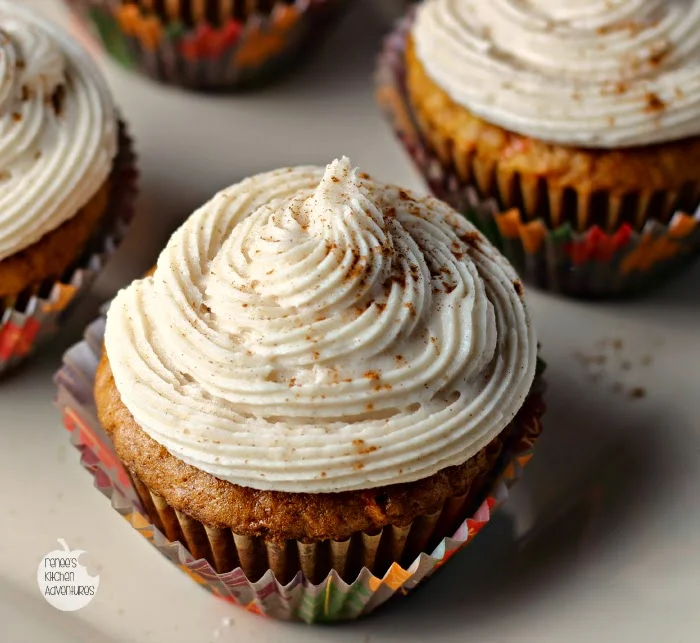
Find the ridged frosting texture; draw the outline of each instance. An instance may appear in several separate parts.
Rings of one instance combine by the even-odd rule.
[[[35,13],[12,2],[0,0],[0,260],[23,250],[76,214],[95,194],[108,177],[117,146],[117,125],[112,99],[99,71],[86,53],[57,27],[37,17]]]
[[[700,135],[700,0],[426,0],[419,8],[412,31],[418,56],[429,75],[457,102],[486,121],[522,135],[565,145],[602,148],[638,146]]]
[[[144,431],[178,458],[221,479],[252,488],[311,493],[363,489],[428,477],[445,467],[463,463],[493,439],[512,420],[528,393],[535,373],[536,342],[513,269],[470,224],[444,204],[375,181],[355,171],[345,157],[327,166],[284,169],[252,177],[219,193],[176,231],[159,258],[154,276],[137,281],[119,293],[109,310],[106,331],[106,350],[121,399]]]

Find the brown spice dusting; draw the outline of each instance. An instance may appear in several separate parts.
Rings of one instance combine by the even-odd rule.
[[[460,236],[460,239],[467,245],[471,247],[477,247],[480,240],[480,235],[476,232],[469,232]]]
[[[332,176],[334,177],[331,177],[331,179],[334,183],[338,183],[340,182],[338,178],[336,176]]]
[[[364,464],[358,462],[353,465],[353,468],[357,470],[360,470],[364,468]]]
[[[314,351],[312,355],[312,356],[314,360],[318,360],[320,356],[320,354],[318,351]]]
[[[371,370],[371,371],[364,372],[363,377],[372,381],[376,381],[380,379],[381,375],[378,371]]]
[[[25,102],[29,99],[30,95],[29,88],[25,85],[23,85],[21,89],[21,99],[24,103]]]
[[[524,292],[522,284],[519,280],[514,280],[513,285],[515,289],[518,296],[522,298],[524,294]]]
[[[623,81],[618,81],[616,82],[607,82],[605,83],[601,92],[603,96],[614,95],[621,95],[626,93],[629,89],[628,84]]]
[[[396,355],[395,358],[397,362],[401,363],[401,362],[405,361],[405,358],[402,356],[404,355]]]
[[[604,35],[619,31],[629,31],[630,36],[634,36],[645,30],[653,27],[658,24],[658,20],[649,21],[629,20],[624,20],[601,26],[596,29],[596,33],[600,35]]]
[[[289,382],[289,387],[291,388],[295,386],[296,384],[296,378],[292,377]]]
[[[408,194],[403,190],[399,190],[399,192],[398,194],[400,199],[403,200],[410,200],[410,198]]]
[[[22,119],[22,114],[20,113],[14,112],[12,115],[13,122],[15,122],[16,123],[21,121]]]
[[[415,308],[413,304],[410,302],[404,303],[404,307],[408,309],[411,316],[415,316],[416,314]]]
[[[66,90],[64,85],[60,85],[54,92],[51,98],[51,102],[56,116],[61,116],[63,112],[64,102]]]
[[[641,399],[645,397],[646,397],[646,390],[642,387],[634,387],[629,393],[629,397],[632,399]]]
[[[327,474],[325,471],[322,471],[320,475],[321,475],[322,478],[324,478],[328,475]]]
[[[656,93],[652,92],[648,92],[645,96],[645,111],[649,113],[657,112],[665,110],[666,104]]]
[[[652,54],[649,59],[649,63],[653,66],[659,66],[663,61],[670,53],[670,47],[667,47]]]
[[[372,403],[368,403],[365,408],[366,408],[366,411],[370,412],[374,410],[374,406]]]

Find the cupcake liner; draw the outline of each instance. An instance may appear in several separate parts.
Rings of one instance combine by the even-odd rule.
[[[119,149],[110,177],[110,194],[107,208],[97,228],[80,256],[60,280],[48,280],[16,297],[0,299],[0,377],[23,361],[45,340],[55,334],[73,307],[88,290],[96,277],[120,243],[134,214],[134,205],[137,189],[137,174],[132,143],[125,124],[120,122]]]
[[[294,4],[280,3],[267,15],[255,15],[243,21],[228,19],[221,27],[204,22],[192,25],[180,20],[167,20],[136,5],[108,0],[67,0],[80,24],[88,26],[110,55],[126,67],[165,83],[203,90],[245,89],[265,84],[282,74],[302,57],[310,47],[319,42],[331,23],[340,13],[347,0],[297,0]]]
[[[411,105],[406,85],[405,48],[413,17],[410,13],[397,24],[396,28],[386,39],[379,57],[376,78],[377,98],[393,130],[434,194],[470,219],[507,257],[525,280],[541,288],[571,296],[591,298],[619,297],[643,293],[661,284],[690,265],[700,254],[700,206],[693,214],[677,210],[664,221],[649,218],[651,211],[658,211],[658,203],[674,204],[679,200],[677,195],[657,195],[650,199],[639,196],[616,204],[609,195],[597,194],[593,199],[573,193],[557,194],[542,182],[528,182],[519,177],[497,177],[494,169],[466,163],[457,168],[448,149],[434,151],[426,142]],[[546,197],[551,205],[550,222],[571,220],[570,203],[578,203],[575,219],[582,225],[599,222],[582,231],[570,222],[552,226],[545,219],[528,217],[525,210],[534,211],[548,190]],[[498,191],[518,192],[522,208],[503,209],[495,198],[483,198],[481,194],[493,192],[494,181],[500,184]]]
[[[360,533],[343,542],[328,541],[312,544],[294,540],[281,545],[232,533],[226,529],[209,528],[170,507],[124,469],[99,423],[93,395],[93,384],[102,349],[105,321],[103,316],[87,328],[84,340],[65,353],[63,368],[55,375],[58,388],[57,402],[73,445],[82,452],[81,464],[94,475],[96,487],[111,500],[112,506],[161,553],[199,584],[217,596],[254,612],[276,618],[311,623],[354,619],[369,613],[396,594],[405,594],[426,579],[473,539],[508,496],[508,491],[532,456],[534,445],[541,431],[542,404],[538,401],[531,420],[525,421],[519,434],[509,436],[483,500],[471,517],[462,521],[452,537],[441,538],[430,554],[422,552],[435,534],[445,533],[446,525],[462,520],[470,494],[448,499],[441,511],[415,519],[409,526],[387,528],[374,534]],[[411,563],[405,567],[388,561],[402,558],[410,550]],[[538,376],[532,395],[535,401],[539,399],[543,384]],[[218,569],[235,569],[219,574],[203,557],[213,558]],[[354,578],[353,582],[345,582],[339,574]],[[289,578],[289,569],[303,569]],[[319,570],[333,567],[327,575]],[[378,569],[386,570],[379,575],[372,572]]]

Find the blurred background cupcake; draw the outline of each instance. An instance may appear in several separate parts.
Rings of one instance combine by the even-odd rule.
[[[0,363],[0,374],[26,357],[42,339],[54,331],[71,304],[85,291],[106,258],[114,249],[132,215],[135,186],[134,159],[124,125],[119,122],[107,85],[89,56],[61,30],[18,5],[4,0],[0,1],[0,46],[3,69],[0,85]]]
[[[511,266],[468,221],[442,202],[373,180],[343,158],[323,167],[286,168],[252,177],[217,194],[174,233],[151,275],[122,290],[110,305],[106,322],[85,348],[69,352],[59,378],[59,401],[86,427],[102,426],[117,457],[128,473],[125,496],[133,484],[144,518],[133,525],[185,545],[193,557],[207,562],[203,577],[237,597],[261,594],[256,606],[278,617],[311,620],[352,618],[370,611],[397,590],[413,588],[484,523],[497,501],[488,497],[502,473],[517,469],[513,454],[531,449],[544,411],[538,377],[537,342],[520,282]],[[305,609],[320,602],[318,615]],[[476,513],[479,524],[463,524]]]
[[[108,52],[124,66],[164,82],[202,90],[246,89],[263,84],[276,78],[296,63],[314,46],[320,42],[348,0],[174,0],[166,2],[154,0],[66,0],[83,22],[90,26]]]
[[[397,128],[415,127],[424,169],[431,159],[430,182],[439,195],[471,215],[498,244],[526,277],[543,287],[578,295],[624,294],[649,287],[692,259],[700,244],[696,213],[700,200],[700,2],[635,1],[554,3],[541,0],[515,5],[507,0],[427,0],[386,44],[380,93]],[[475,204],[490,200],[493,206],[476,212]]]

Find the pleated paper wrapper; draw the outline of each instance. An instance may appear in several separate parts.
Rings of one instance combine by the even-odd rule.
[[[251,89],[276,79],[302,59],[311,49],[316,47],[348,4],[348,0],[298,0],[291,4],[280,2],[269,11],[241,20],[230,18],[220,25],[214,25],[202,20],[167,19],[165,15],[119,0],[67,0],[76,19],[75,30],[78,35],[94,35],[104,49],[126,68],[143,74],[161,82],[205,91]],[[184,6],[193,4],[194,0],[178,0],[179,11],[184,13]]]
[[[39,345],[56,333],[74,306],[88,290],[122,240],[133,217],[137,186],[136,162],[131,140],[122,122],[120,126],[120,140],[119,149],[110,178],[111,186],[107,209],[97,229],[80,257],[60,280],[49,280],[14,298],[0,299],[0,378],[29,357]]]
[[[349,544],[328,542],[316,545],[295,544],[302,567],[314,561],[314,547],[323,547],[333,558],[334,570],[314,585],[301,570],[285,584],[279,582],[271,568],[249,580],[241,566],[220,574],[204,559],[193,555],[182,542],[169,540],[160,528],[152,522],[129,473],[123,468],[97,418],[93,392],[95,375],[101,354],[105,323],[103,316],[88,327],[84,340],[65,353],[63,368],[55,375],[58,388],[57,404],[62,413],[65,426],[71,434],[71,443],[82,452],[81,463],[94,477],[95,486],[110,499],[113,507],[122,516],[161,553],[197,583],[218,597],[253,612],[280,619],[313,623],[355,619],[371,612],[395,595],[404,595],[426,580],[457,552],[470,543],[508,496],[508,489],[516,481],[531,458],[535,443],[541,431],[540,419],[544,408],[541,403],[530,422],[525,422],[522,431],[506,444],[484,499],[471,517],[461,523],[451,538],[443,538],[431,553],[421,553],[405,568],[394,562],[382,575],[375,575],[366,566],[361,569],[353,582],[346,584],[335,570],[345,566]],[[407,542],[420,531],[428,541],[430,533],[425,531],[426,521],[434,527],[451,512],[459,511],[459,497],[447,501],[441,512],[415,520],[412,527],[384,529],[384,537],[396,542]],[[374,555],[382,538],[381,534],[361,534],[365,559]],[[245,567],[251,539],[234,535],[241,564]],[[272,567],[280,552],[279,546],[267,544],[267,557]],[[179,532],[188,537],[188,516],[176,515]],[[540,400],[544,384],[538,376],[532,393]],[[213,550],[220,534],[208,535]],[[161,525],[170,521],[166,514],[162,514]]]
[[[677,212],[665,223],[649,218],[640,230],[625,222],[609,233],[596,224],[581,232],[567,223],[551,229],[543,219],[530,219],[517,209],[502,210],[496,200],[481,198],[475,185],[466,183],[431,150],[422,135],[412,108],[406,85],[405,51],[414,13],[409,11],[386,39],[379,57],[376,76],[377,98],[397,137],[435,195],[468,217],[506,256],[526,281],[543,289],[575,297],[592,298],[621,297],[643,293],[667,282],[670,277],[683,271],[700,257],[700,207],[695,213]]]

